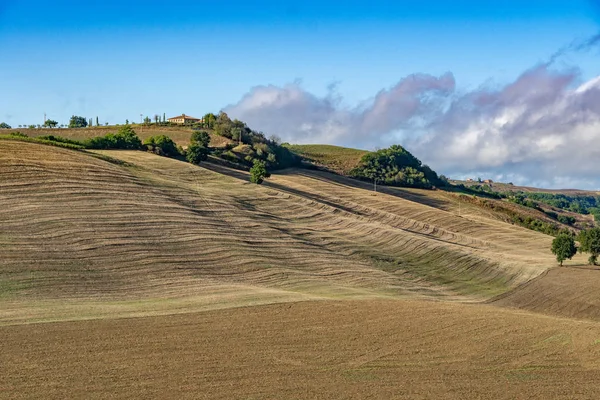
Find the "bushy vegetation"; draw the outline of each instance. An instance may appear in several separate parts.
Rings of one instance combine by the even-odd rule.
[[[577,253],[577,249],[574,238],[573,234],[566,232],[561,233],[553,240],[551,249],[552,253],[556,255],[556,259],[560,264],[560,266],[563,266],[563,262],[568,259],[572,259],[573,256]]]
[[[174,141],[169,137],[165,135],[160,135],[147,138],[143,143],[144,146],[146,146],[147,150],[152,152],[158,155],[169,157],[176,157],[181,155],[181,152]]]
[[[350,175],[356,178],[365,180],[376,181],[386,185],[410,187],[431,189],[436,186],[442,186],[445,184],[432,169],[425,165],[400,145],[394,145],[389,148],[366,154],[362,158],[358,166],[351,171]]]
[[[77,142],[68,140],[63,138],[57,138],[65,141],[55,140],[51,140],[47,137],[35,137],[37,138],[28,137],[27,135],[20,132],[13,132],[7,135],[0,135],[0,140],[16,140],[26,142],[42,144],[49,145],[71,149],[77,150],[84,149],[84,146]]]
[[[83,146],[81,142],[74,140],[58,136],[52,135],[46,135],[44,136],[38,136],[37,139],[60,143],[73,144],[71,145]]]
[[[11,129],[12,127],[8,124],[4,122],[3,122],[1,123],[0,124],[0,129]]]
[[[500,213],[506,216],[506,221],[536,231],[553,236],[558,236],[562,231],[561,226],[555,223],[548,221],[529,215],[525,215],[515,210],[501,202],[474,196],[461,195],[460,197],[461,201],[468,202]]]
[[[253,166],[250,170],[251,177],[250,180],[252,183],[261,184],[263,183],[264,179],[269,177],[270,175],[267,170],[265,162],[261,160],[255,160]]]
[[[267,169],[279,169],[300,165],[300,158],[288,149],[280,144],[278,137],[272,137],[267,139],[263,133],[254,131],[247,126],[244,122],[237,120],[231,120],[226,113],[222,112],[217,115],[211,114],[205,114],[203,124],[206,128],[214,129],[214,133],[232,140],[235,142],[224,149],[213,152],[215,156],[222,158],[234,163],[249,167],[254,166],[254,161],[259,160],[264,162]]]
[[[87,140],[83,143],[86,148],[95,149],[116,149],[139,150],[142,148],[142,142],[130,125],[122,125],[116,134],[110,133],[104,136],[91,138]]]

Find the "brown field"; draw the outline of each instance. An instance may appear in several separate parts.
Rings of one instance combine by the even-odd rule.
[[[523,309],[551,315],[581,319],[588,319],[600,321],[600,271],[599,267],[583,266],[565,268],[558,268],[550,270],[541,276],[525,284],[517,290],[505,294],[496,299],[493,303],[500,306]]]
[[[383,192],[373,193],[369,185],[320,171],[289,170],[273,175],[262,187],[248,183],[247,173],[212,164],[197,166],[143,152],[127,151],[82,152],[24,142],[0,141],[0,369],[0,398],[414,398],[598,398],[600,387],[594,380],[600,370],[600,327],[595,307],[599,304],[597,271],[580,269],[586,257],[579,255],[560,270],[549,251],[551,237],[502,222],[493,212],[465,202],[447,192],[382,187]]]
[[[592,399],[600,397],[600,332],[598,323],[574,321],[515,312],[489,306],[403,300],[347,300],[298,303],[239,308],[174,316],[70,322],[0,327],[0,366],[0,397],[57,399],[72,398],[334,399]]]

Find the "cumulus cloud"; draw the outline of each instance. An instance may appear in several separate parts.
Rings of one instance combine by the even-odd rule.
[[[438,77],[424,74],[415,74],[402,79],[392,87],[381,91],[359,106],[347,107],[333,89],[323,97],[306,92],[298,82],[284,86],[256,86],[238,102],[225,109],[228,114],[245,121],[252,127],[268,134],[277,134],[285,140],[296,143],[327,143],[371,149],[400,143],[437,171],[453,177],[484,176],[522,184],[531,184],[549,187],[563,187],[600,188],[600,179],[596,165],[600,155],[600,76],[582,84],[578,69],[556,70],[547,62],[525,72],[514,81],[497,88],[484,87],[464,93],[459,90],[451,72]],[[595,36],[576,45],[589,47],[600,44],[600,37]]]

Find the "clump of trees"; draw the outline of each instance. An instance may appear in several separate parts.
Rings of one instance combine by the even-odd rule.
[[[572,259],[572,258],[577,252],[577,248],[575,242],[575,238],[571,232],[562,232],[553,240],[551,249],[552,253],[556,255],[556,259],[560,264],[560,266],[563,266],[563,262],[568,259]]]
[[[175,142],[169,137],[165,135],[151,136],[142,143],[150,151],[158,155],[169,157],[176,157],[181,155],[181,153]]]
[[[85,117],[77,116],[73,115],[70,119],[70,121],[68,127],[71,128],[84,128],[88,126],[88,122]]]
[[[266,138],[262,132],[258,132],[251,129],[243,122],[237,119],[231,120],[225,112],[221,112],[217,115],[211,114],[206,114],[201,125],[207,129],[213,129],[215,134],[231,139],[234,143],[230,144],[223,150],[216,150],[213,154],[218,157],[246,167],[252,167],[256,159],[264,162],[267,169],[278,169],[292,167],[300,164],[300,158],[288,149],[280,144],[280,140],[276,137]]]
[[[138,150],[142,149],[142,142],[130,125],[122,125],[116,134],[110,133],[104,136],[91,138],[87,140],[83,143],[85,147],[92,149],[117,149]]]
[[[12,129],[12,127],[6,123],[5,122],[1,122],[3,123],[0,123],[0,129]]]
[[[425,165],[408,151],[399,145],[395,145],[388,148],[369,153],[363,156],[358,166],[350,171],[350,175],[356,178],[364,180],[376,181],[387,185],[423,188],[430,189],[437,186],[444,186],[446,183],[429,167]]]

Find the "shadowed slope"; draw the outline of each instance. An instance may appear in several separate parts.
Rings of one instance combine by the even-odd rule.
[[[564,267],[551,270],[541,276],[502,296],[492,303],[499,306],[522,309],[552,315],[581,319],[592,319],[600,322],[600,269],[585,267]]]

